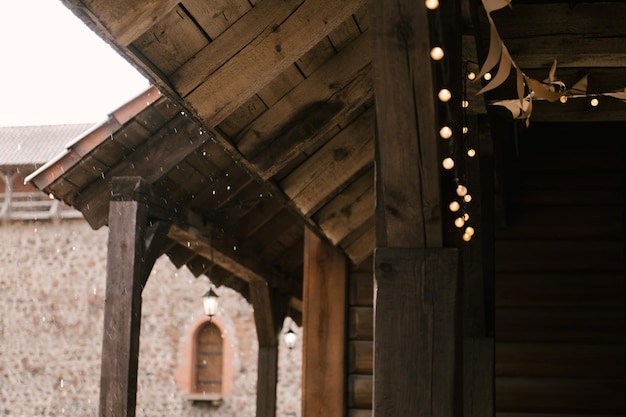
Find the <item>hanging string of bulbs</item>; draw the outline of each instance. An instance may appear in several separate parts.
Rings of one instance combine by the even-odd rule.
[[[469,142],[469,129],[466,122],[466,111],[470,104],[467,98],[466,89],[466,81],[476,79],[476,73],[467,71],[467,67],[464,63],[462,72],[467,75],[463,77],[462,98],[454,97],[453,92],[445,86],[446,80],[442,81],[443,86],[437,91],[437,99],[444,107],[444,117],[439,118],[443,121],[439,129],[439,137],[447,146],[447,154],[443,158],[441,164],[444,170],[453,172],[455,180],[455,198],[448,203],[448,208],[454,215],[454,225],[462,232],[461,236],[463,241],[470,242],[476,232],[470,220],[469,206],[473,198],[468,187],[467,176],[467,160],[477,157],[477,151]],[[450,122],[453,107],[460,105],[462,109],[461,129],[456,134]],[[433,45],[430,51],[430,58],[436,62],[445,61],[446,53],[440,45]],[[425,0],[425,7],[429,10],[435,12],[439,7],[439,0]],[[459,76],[459,74],[452,74],[448,76]],[[458,149],[463,149],[462,154]]]

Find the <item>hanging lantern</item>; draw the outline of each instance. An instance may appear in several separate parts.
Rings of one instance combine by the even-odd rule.
[[[218,308],[218,300],[219,296],[214,292],[212,288],[202,296],[205,313],[210,319],[217,314]]]
[[[296,343],[297,338],[297,334],[290,328],[284,335],[284,340],[286,345],[290,350],[294,348]]]

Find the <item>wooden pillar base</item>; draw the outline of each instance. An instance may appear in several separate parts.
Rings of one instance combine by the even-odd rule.
[[[458,392],[460,373],[458,369],[458,314],[460,303],[458,284],[458,255],[456,249],[378,248],[375,252],[375,290],[374,399],[374,417],[400,416],[405,417],[430,416],[453,417],[459,397]]]

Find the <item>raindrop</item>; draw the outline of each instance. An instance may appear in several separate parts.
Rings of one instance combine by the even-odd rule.
[[[229,192],[231,190],[231,186],[229,185],[228,184],[226,188]]]
[[[105,177],[105,173],[103,171],[101,174],[102,179],[106,178]]]
[[[212,190],[212,195],[216,195],[216,190]]]
[[[183,111],[181,111],[180,114],[184,116],[185,116],[185,112]]]
[[[206,156],[207,154],[206,150],[203,150],[202,153],[203,156]]]
[[[263,194],[261,193],[259,193],[259,197],[262,198],[263,196]]]
[[[234,252],[235,251],[237,251],[237,247],[235,244],[233,247]]]
[[[96,287],[93,287],[93,295],[96,295],[97,291]]]
[[[19,144],[17,146],[17,150],[20,151],[21,150],[21,146],[23,145]]]
[[[174,129],[174,133],[178,133],[178,131],[176,127]]]
[[[45,322],[46,320],[45,316],[42,316],[42,322]]]
[[[190,247],[190,243],[188,240],[187,245],[187,247]]]
[[[61,379],[60,382],[60,387],[63,388],[64,386],[64,379]]]

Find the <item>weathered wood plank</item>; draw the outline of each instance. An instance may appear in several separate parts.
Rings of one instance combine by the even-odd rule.
[[[187,95],[218,69],[245,47],[250,44],[258,37],[264,38],[275,29],[295,10],[299,7],[303,0],[264,0],[257,5],[249,12],[244,15],[225,31],[220,37],[200,51],[174,74],[170,78],[175,89],[183,96]]]
[[[623,271],[624,265],[624,247],[622,242],[618,241],[586,240],[555,241],[541,240],[529,240],[525,241],[496,241],[496,272],[501,273],[511,272],[516,273],[526,273],[531,272],[550,273],[582,273],[586,272],[595,273],[616,272]]]
[[[217,38],[229,27],[238,20],[251,9],[250,3],[245,0],[215,0],[211,1],[197,0],[184,0],[184,5],[191,15],[200,25],[205,33],[213,40]]]
[[[501,377],[496,380],[496,411],[527,412],[536,411],[558,413],[580,413],[617,414],[626,412],[624,396],[626,389],[626,384],[623,379],[583,379],[551,378],[547,379],[535,378],[507,378]]]
[[[587,274],[575,273],[562,274],[513,273],[509,274],[498,274],[495,288],[496,294],[496,307],[618,307],[623,306],[625,285],[623,274],[613,274],[591,273]]]
[[[257,394],[256,417],[276,417],[276,392],[278,373],[277,375],[278,361],[278,344],[273,345],[259,345],[258,362]]]
[[[495,366],[496,376],[537,377],[566,377],[589,378],[624,378],[625,367],[626,349],[623,344],[572,344],[550,343],[499,343],[496,347]]]
[[[258,342],[262,346],[274,346],[278,344],[277,337],[276,324],[274,321],[274,313],[269,288],[267,282],[261,281],[249,282],[250,292],[250,301],[254,310],[254,315]]]
[[[352,0],[341,2],[325,0],[303,2],[287,19],[275,26],[269,27],[255,39],[229,59],[190,93],[186,97],[186,101],[209,127],[215,126],[283,71],[352,14],[365,0]],[[206,74],[205,70],[200,74]]]
[[[374,88],[376,99],[377,141],[377,160],[380,167],[378,179],[379,200],[377,246],[414,247],[435,247],[442,246],[439,179],[438,130],[434,99],[433,75],[431,70],[429,28],[426,7],[417,7],[414,1],[407,0],[392,2],[371,0],[369,9],[370,27],[374,54],[373,58]]]
[[[179,0],[130,0],[110,1],[104,2],[93,0],[80,1],[78,0],[63,0],[66,5],[71,9],[78,9],[96,18],[100,27],[106,27],[110,37],[114,38],[118,44],[124,47],[127,46],[145,32],[164,15],[173,9]]]
[[[373,387],[373,379],[371,375],[350,375],[348,383],[348,407],[353,408],[367,409],[372,407]]]
[[[373,306],[374,293],[373,288],[373,276],[371,273],[361,272],[351,273],[350,278],[350,288],[349,301],[351,306]]]
[[[370,340],[366,341],[349,341],[349,361],[348,372],[354,374],[366,374],[371,375],[373,371],[373,341]]]
[[[373,216],[368,220],[358,229],[352,233],[344,240],[340,244],[353,263],[357,265],[361,263],[372,256],[372,252],[376,244],[376,236],[375,217]]]
[[[377,248],[375,254],[376,296],[374,362],[374,416],[452,416],[457,395],[457,380],[461,375],[457,361],[457,317],[461,302],[457,281],[457,253],[455,249]]]
[[[560,67],[576,66],[581,67],[622,67],[626,54],[621,46],[626,35],[626,30],[620,19],[609,16],[626,16],[626,5],[612,2],[595,2],[591,3],[580,3],[571,8],[568,4],[541,4],[540,10],[533,4],[516,4],[511,8],[502,9],[492,14],[499,32],[512,57],[522,69],[543,67],[549,69],[555,58]]]
[[[336,126],[373,96],[371,84],[371,68],[364,36],[359,41],[331,60],[309,78],[299,85],[252,124],[236,139],[238,149],[258,167],[264,179],[272,177],[287,165],[302,152],[324,139]]]
[[[303,75],[307,78],[309,76],[326,62],[331,57],[335,54],[335,51],[327,36],[296,60],[295,64]]]
[[[141,52],[141,56],[146,58],[167,77],[171,74],[209,43],[209,40],[191,17],[178,5],[164,16],[146,32],[133,42],[132,46]]]
[[[606,343],[618,343],[623,340],[625,328],[624,315],[623,311],[598,309],[546,308],[523,309],[513,308],[503,309],[496,309],[496,325],[495,333],[498,342],[556,342],[589,343],[599,342]]]
[[[494,384],[494,342],[493,338],[465,338],[463,345],[463,417],[476,417],[493,416],[494,392],[493,388]]]
[[[374,312],[372,307],[351,307],[349,311],[349,330],[348,337],[352,340],[373,340],[373,333],[374,329],[373,322],[373,316]]]
[[[314,212],[334,195],[352,178],[367,169],[374,159],[374,112],[372,108],[363,114],[288,176],[280,184],[286,195],[290,197],[299,208],[304,215]]]
[[[304,283],[303,306],[303,340],[302,413],[303,417],[321,416],[336,417],[344,416],[346,408],[344,393],[346,385],[345,366],[345,317],[347,294],[347,266],[345,260],[336,249],[321,240],[308,229],[305,233]]]

